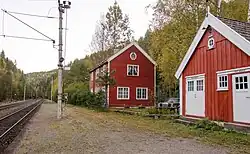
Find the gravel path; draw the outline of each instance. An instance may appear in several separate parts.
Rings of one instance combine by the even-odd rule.
[[[56,120],[56,104],[43,104],[40,110],[30,121],[25,130],[9,147],[6,152],[7,153],[53,153],[58,153],[71,154],[82,153],[87,154],[91,153],[102,154],[177,154],[220,154],[227,153],[226,149],[204,145],[191,139],[171,138],[166,137],[146,131],[142,131],[137,128],[126,127],[126,125],[120,123],[113,119],[108,120],[100,113],[92,112],[82,108],[72,107],[67,108],[64,118],[61,120]]]

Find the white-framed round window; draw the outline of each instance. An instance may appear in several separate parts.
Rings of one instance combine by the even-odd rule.
[[[136,60],[137,56],[135,52],[131,52],[130,55],[130,59],[132,60]]]
[[[208,49],[213,49],[215,46],[215,41],[213,37],[209,37],[208,42]]]

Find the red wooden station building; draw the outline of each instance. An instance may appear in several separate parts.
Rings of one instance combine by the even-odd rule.
[[[208,13],[203,22],[186,54],[175,75],[179,79],[180,93],[181,113],[183,116],[201,118],[207,117],[211,120],[226,121],[224,122],[250,124],[250,23],[218,17],[216,17],[210,13]]]
[[[105,90],[104,87],[100,87],[96,82],[99,75],[105,71],[112,72],[114,69],[115,73],[111,75],[116,81],[116,85],[108,88],[108,107],[124,107],[147,106],[154,106],[153,98],[155,94],[156,80],[156,64],[154,60],[137,44],[133,42],[104,61],[99,65],[90,71],[90,90],[95,93],[101,90],[101,89]]]

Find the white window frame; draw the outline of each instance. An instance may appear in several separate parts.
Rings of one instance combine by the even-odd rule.
[[[117,96],[117,100],[129,100],[130,98],[130,88],[128,87],[117,87]],[[128,98],[119,98],[118,95],[119,97],[118,93],[119,95],[119,88],[121,88],[126,89],[124,88],[128,89]],[[124,93],[123,94],[124,96]]]
[[[136,60],[137,56],[138,55],[134,52],[131,52],[130,55],[130,59],[132,60]],[[134,53],[135,57],[133,59],[132,56]]]
[[[228,75],[222,74],[218,74],[217,77],[217,91],[227,91],[228,90],[228,86],[229,82],[228,83],[229,79]],[[224,82],[224,87],[220,86],[220,82],[221,83]],[[221,78],[224,77],[224,80],[224,81],[220,81],[220,77]],[[227,80],[225,82],[225,80],[226,78]],[[225,87],[225,83],[227,83],[226,85]]]
[[[136,87],[136,100],[148,100],[148,88],[146,87]],[[146,98],[138,98],[137,91],[139,89],[146,89]],[[142,97],[142,94],[141,95]]]
[[[213,35],[209,36],[208,41],[208,49],[210,50],[215,48],[215,40],[213,36],[211,36]],[[210,45],[210,41],[213,41],[213,45]]]
[[[127,76],[139,76],[139,65],[128,64],[127,66]],[[130,75],[128,74],[129,72],[129,66],[133,66],[132,67],[136,66],[138,68],[138,72],[137,75]]]

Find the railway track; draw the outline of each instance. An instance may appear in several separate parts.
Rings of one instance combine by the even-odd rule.
[[[21,105],[25,103],[25,101],[21,101],[21,102],[12,103],[1,105],[0,106],[0,111],[3,110],[17,106]]]
[[[32,116],[37,110],[43,102],[43,100],[39,100],[34,103],[28,106],[18,110],[1,118],[0,119],[0,153],[3,153],[5,148],[11,143],[18,134],[25,124]]]

